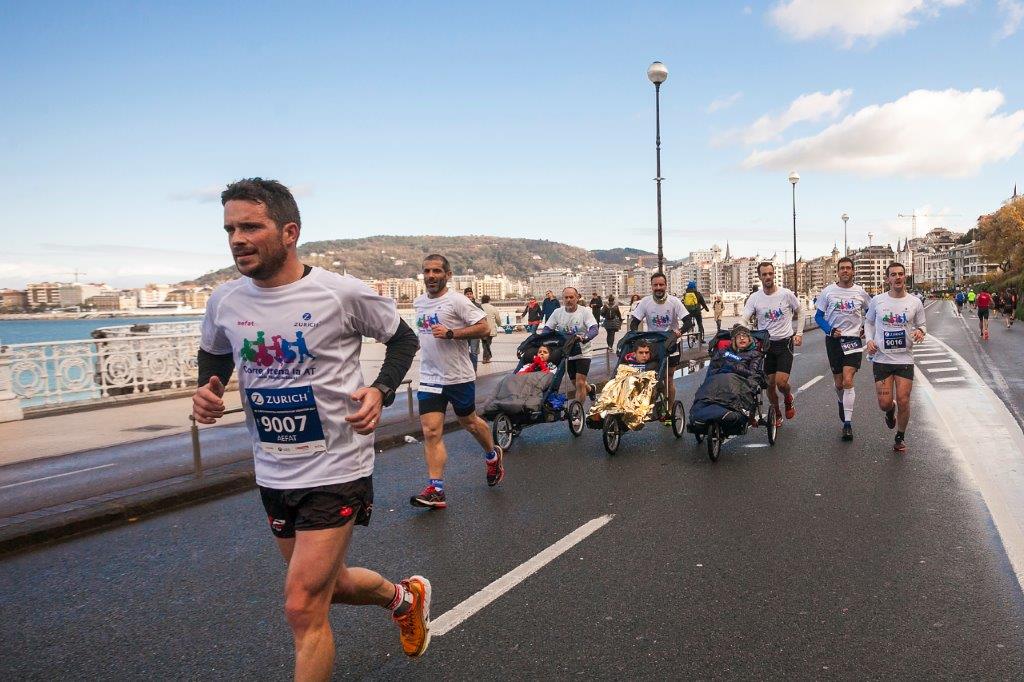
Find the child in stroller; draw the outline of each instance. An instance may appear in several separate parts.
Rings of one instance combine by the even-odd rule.
[[[740,323],[730,330],[719,332],[710,343],[711,358],[704,381],[696,393],[687,429],[695,434],[698,444],[706,435],[709,439],[709,453],[715,461],[722,441],[727,437],[745,434],[749,426],[767,425],[769,444],[774,444],[775,420],[770,407],[767,421],[761,414],[761,394],[768,384],[763,370],[764,350],[769,340],[765,331],[752,331]]]

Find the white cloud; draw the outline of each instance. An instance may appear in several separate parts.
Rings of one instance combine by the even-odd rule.
[[[847,172],[867,176],[931,176],[962,177],[975,174],[987,163],[1004,160],[1016,154],[1024,142],[1024,109],[1009,114],[997,113],[1006,100],[1000,91],[976,89],[968,92],[949,89],[944,91],[916,90],[893,102],[865,107],[813,136],[795,140],[773,150],[756,150],[743,161],[744,168],[801,169]]]
[[[838,36],[844,48],[851,48],[859,39],[871,43],[887,35],[903,33],[916,26],[920,17],[937,16],[942,8],[962,5],[966,0],[782,0],[769,11],[770,20],[782,31],[794,39],[801,40]]]
[[[734,142],[751,145],[779,139],[781,134],[793,125],[803,122],[815,122],[820,120],[837,118],[845,108],[853,90],[836,90],[829,94],[818,92],[802,95],[793,101],[785,111],[777,115],[764,114],[746,129],[727,132],[716,137],[712,142],[719,144]]]
[[[168,198],[173,201],[192,201],[200,203],[219,203],[222,191],[226,188],[226,185],[213,185],[171,193]],[[314,186],[310,183],[299,183],[301,184],[290,185],[289,188],[295,198],[310,196],[314,193]]]
[[[748,5],[747,5],[743,7],[742,12],[743,15],[748,15],[752,14],[753,10],[752,6]]]
[[[743,92],[736,92],[730,95],[717,98],[708,105],[706,111],[710,114],[730,107],[743,97]]]
[[[1024,19],[1024,2],[1020,2],[1013,0],[999,0],[998,7],[1003,16],[1003,23],[997,34],[997,39],[1004,39],[1009,37],[1016,33],[1021,24]]]

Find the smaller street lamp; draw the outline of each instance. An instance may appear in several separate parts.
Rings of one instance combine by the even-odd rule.
[[[848,214],[844,212],[841,217],[843,221],[844,225],[844,256],[848,256],[849,254],[847,239],[847,223],[849,218]]]
[[[795,195],[795,188],[800,178],[798,172],[794,170],[789,174],[788,179],[792,186],[793,229],[793,242],[794,264],[793,290],[798,296],[798,285],[797,249],[796,218]]]

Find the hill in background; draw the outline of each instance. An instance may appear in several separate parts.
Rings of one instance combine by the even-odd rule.
[[[363,278],[414,277],[421,272],[422,258],[430,253],[439,253],[449,258],[454,274],[503,274],[514,279],[524,279],[539,271],[554,268],[598,267],[620,261],[599,259],[594,253],[631,255],[644,252],[633,249],[616,249],[608,251],[594,252],[554,241],[477,235],[465,236],[393,236],[382,235],[365,238],[315,241],[300,245],[298,252],[303,262]],[[233,265],[198,277],[194,282],[201,285],[212,285],[238,277]]]
[[[591,250],[590,253],[598,260],[602,263],[606,264],[623,266],[635,264],[637,256],[654,256],[657,254],[647,251],[629,247],[624,248],[619,248],[603,250]]]

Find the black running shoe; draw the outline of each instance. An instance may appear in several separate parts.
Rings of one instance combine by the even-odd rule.
[[[885,412],[885,420],[886,426],[890,429],[894,429],[896,425],[895,407]]]
[[[842,430],[842,441],[853,441],[853,433],[852,424],[848,423],[844,423]]]
[[[897,436],[894,441],[893,450],[895,452],[906,452],[907,448],[903,438]]]

